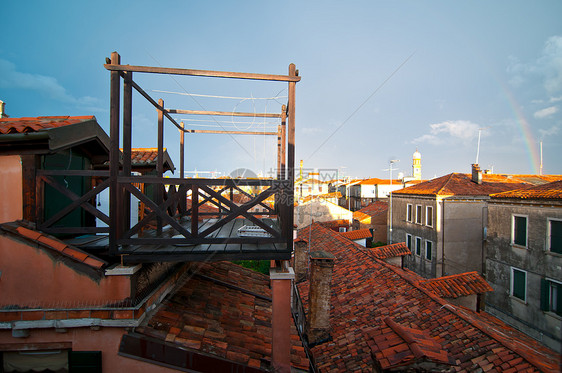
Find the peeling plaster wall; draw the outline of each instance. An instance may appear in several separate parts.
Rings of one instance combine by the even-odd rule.
[[[0,223],[10,222],[15,220],[22,219],[23,215],[22,177],[22,166],[20,157],[17,155],[12,155],[8,156],[0,156],[0,168],[2,175],[0,178]]]
[[[553,313],[542,311],[540,307],[541,287],[541,279],[548,278],[562,282],[562,255],[546,251],[547,225],[547,218],[555,218],[562,219],[562,205],[560,201],[538,205],[530,201],[515,203],[489,203],[488,210],[488,233],[486,249],[486,278],[495,291],[486,295],[486,311],[512,325],[546,345],[558,351],[562,348],[561,337],[562,317],[558,316]],[[527,215],[528,233],[528,247],[526,248],[511,245],[512,214]],[[511,266],[527,272],[526,303],[510,295],[511,285]]]

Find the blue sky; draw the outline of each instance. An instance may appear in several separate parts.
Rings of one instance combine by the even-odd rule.
[[[482,168],[491,168],[498,173],[539,173],[539,141],[543,140],[543,173],[561,174],[562,126],[562,1],[311,1],[305,2],[227,1],[120,1],[73,2],[11,1],[3,4],[1,29],[3,37],[0,46],[0,99],[6,102],[6,113],[12,117],[59,115],[95,115],[103,129],[109,130],[109,73],[103,68],[104,58],[118,50],[124,64],[279,74],[287,74],[289,63],[295,63],[302,79],[297,85],[296,132],[297,161],[303,159],[306,168],[335,169],[354,177],[387,177],[388,160],[399,159],[398,171],[411,175],[411,155],[417,148],[422,155],[422,177],[429,178],[453,172],[468,172],[476,157],[478,130],[482,128],[479,161]],[[186,77],[136,75],[135,80],[156,99],[163,98],[168,108],[261,112],[279,112],[287,92],[287,84]],[[241,166],[261,173],[275,167],[275,142],[273,138],[199,134],[187,136],[186,169],[228,173]],[[134,95],[133,146],[156,147],[156,112],[138,95]],[[193,128],[208,129],[215,127],[269,130],[277,123],[249,118],[235,121],[228,117],[179,117]],[[167,121],[165,144],[178,166],[179,143],[177,130]],[[187,94],[236,97],[227,99],[184,95]]]

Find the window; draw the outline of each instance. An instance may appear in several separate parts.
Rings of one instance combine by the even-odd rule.
[[[562,316],[562,283],[546,279],[541,279],[541,309],[544,311],[553,312],[557,314]]]
[[[433,227],[433,207],[431,206],[426,206],[426,225],[430,227]]]
[[[512,244],[520,246],[527,247],[527,216],[513,215],[512,218]]]
[[[416,224],[422,224],[422,207],[421,205],[417,205],[416,208]]]
[[[339,233],[343,233],[347,231],[346,227],[339,227]]]
[[[547,229],[548,238],[547,240],[548,250],[555,253],[562,254],[562,220],[549,219]]]
[[[416,237],[415,240],[416,245],[415,250],[416,255],[420,256],[421,254],[421,249],[422,239],[420,237]]]
[[[407,212],[406,221],[411,222],[413,221],[413,216],[412,218],[413,212],[413,206],[411,204],[407,204]]]
[[[410,250],[411,252],[412,248],[412,235],[408,234],[406,234],[406,245]]]
[[[510,293],[512,297],[518,298],[526,302],[527,272],[513,267],[511,267],[511,289]]]
[[[426,240],[425,243],[425,258],[428,260],[432,260],[432,242]]]

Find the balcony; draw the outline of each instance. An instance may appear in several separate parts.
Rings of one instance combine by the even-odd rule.
[[[67,235],[65,239],[69,244],[91,251],[98,251],[112,257],[119,257],[124,264],[159,261],[239,260],[286,260],[291,258],[293,239],[294,132],[295,85],[300,79],[294,65],[290,65],[288,75],[270,75],[122,65],[118,54],[114,52],[105,67],[110,73],[111,92],[110,113],[109,170],[56,170],[36,169],[36,223],[38,229],[50,234]],[[172,114],[243,116],[280,118],[278,131],[269,133],[236,131],[236,135],[277,135],[277,177],[266,179],[204,179],[184,177],[183,134],[200,132],[222,134],[234,131],[209,131],[187,129],[173,118]],[[133,79],[133,73],[197,76],[288,82],[288,103],[282,106],[280,113],[251,113],[165,109],[163,100],[154,101]],[[131,138],[134,131],[132,124],[132,95],[133,89],[155,107],[158,113],[158,162],[155,175],[136,175],[131,172]],[[180,174],[178,178],[163,177],[163,132],[165,119],[180,130]],[[44,189],[48,188],[61,194],[71,202],[47,218],[44,218]],[[82,210],[91,222],[94,216],[108,225],[98,228],[92,224],[60,225],[60,221],[76,210]],[[96,195],[109,189],[109,214],[102,212],[95,203]],[[131,195],[137,198],[143,209],[138,221],[131,223]],[[67,178],[83,179],[83,184],[92,186],[79,193],[68,188]],[[253,226],[260,234],[244,234],[238,230],[245,226]],[[244,203],[235,203],[234,195],[244,196]],[[123,95],[123,111],[120,107],[121,80]],[[153,193],[143,192],[150,187]]]

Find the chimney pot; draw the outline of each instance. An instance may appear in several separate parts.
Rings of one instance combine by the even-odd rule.
[[[309,345],[315,345],[327,340],[330,338],[330,321],[329,323],[330,311],[331,282],[335,257],[334,255],[325,251],[315,251],[310,253],[310,280],[309,303],[309,312],[306,329]]]
[[[480,185],[482,184],[482,171],[479,166],[478,164],[472,164],[472,181]]]

